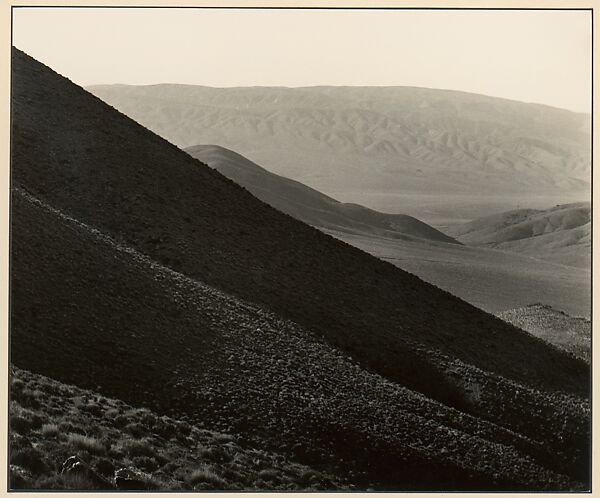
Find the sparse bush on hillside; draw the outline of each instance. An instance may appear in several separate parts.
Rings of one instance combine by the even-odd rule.
[[[24,381],[20,388],[34,389],[43,384],[57,392],[70,392],[69,397],[53,399],[52,405],[62,408],[60,415],[49,415],[43,405],[37,411],[32,408],[24,408],[15,401],[11,402],[11,415],[25,419],[27,437],[11,430],[10,437],[11,467],[10,474],[10,489],[35,489],[90,490],[111,488],[116,470],[123,469],[134,479],[129,484],[139,489],[149,490],[216,489],[256,489],[256,468],[267,468],[285,475],[288,479],[272,480],[270,487],[283,490],[297,489],[295,478],[298,466],[286,465],[279,456],[242,448],[233,436],[197,429],[185,421],[181,422],[165,416],[160,417],[146,409],[140,410],[128,407],[119,401],[93,396],[88,393],[15,368],[14,374]],[[107,414],[110,410],[126,413],[126,419],[143,427],[152,423],[176,434],[178,426],[188,435],[181,440],[177,438],[167,439],[145,435],[142,439],[133,440],[130,434],[118,428]],[[101,438],[72,432],[73,428],[82,429],[83,425],[95,434],[102,434]],[[229,447],[239,455],[247,455],[230,463]],[[91,403],[101,410],[75,410]],[[64,467],[73,458],[80,467]],[[204,456],[197,450],[202,444],[207,451]],[[32,418],[37,429],[31,429]],[[245,461],[248,465],[240,465],[237,461]],[[61,473],[61,468],[69,468],[69,471]]]
[[[142,456],[149,457],[156,457],[156,451],[153,445],[153,441],[147,439],[142,440],[130,440],[123,442],[122,447],[125,454],[130,457]]]
[[[59,426],[55,423],[50,423],[52,424],[46,424],[42,425],[40,431],[42,435],[43,436],[47,438],[54,438],[58,436],[60,432]]]
[[[187,482],[196,490],[212,490],[225,489],[227,483],[209,467],[207,466],[194,470],[190,475]]]
[[[99,441],[96,438],[75,433],[67,435],[67,440],[68,444],[72,446],[76,449],[84,450],[96,455],[105,454],[108,449]]]

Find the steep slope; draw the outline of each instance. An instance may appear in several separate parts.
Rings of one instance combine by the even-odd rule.
[[[270,171],[301,182],[342,201],[357,203],[382,211],[407,213],[431,224],[437,218],[459,214],[464,206],[470,205],[469,219],[493,212],[483,211],[490,202],[497,202],[505,211],[525,200],[541,202],[546,205],[587,199],[590,187],[590,116],[540,105],[529,104],[459,92],[403,87],[218,88],[180,85],[159,85],[143,86],[110,85],[90,87],[93,93],[153,131],[182,147],[203,143],[217,144],[236,151]],[[446,202],[432,213],[430,208],[403,198],[427,194]],[[395,194],[394,205],[384,202],[386,194]],[[474,204],[473,193],[481,195],[480,203]]]
[[[16,50],[13,55],[12,230],[11,354],[16,365],[116,396],[136,405],[155,404],[157,411],[183,411],[195,418],[281,446],[285,452],[315,463],[320,462],[364,485],[432,489],[436,485],[452,488],[568,488],[572,479],[586,483],[587,440],[587,365],[424,282],[269,207],[235,184]]]
[[[15,186],[23,187],[46,202],[179,272],[266,307],[307,326],[384,375],[422,389],[431,389],[409,362],[398,362],[396,358],[416,355],[417,345],[439,350],[465,362],[513,379],[547,389],[587,394],[588,367],[454,297],[390,265],[338,241],[262,203],[240,187],[173,146],[16,50],[13,61],[13,108],[12,179]]]
[[[468,245],[489,247],[521,253],[575,267],[590,268],[591,264],[591,204],[587,202],[564,205],[560,205],[544,210],[520,209],[476,219],[468,223],[449,227],[446,231]]]
[[[454,239],[410,216],[377,212],[356,204],[342,203],[296,181],[271,173],[237,153],[219,146],[207,145],[197,145],[186,149],[191,156],[214,168],[224,175],[247,189],[256,197],[279,210],[313,226],[338,230],[351,233],[365,233],[412,240],[423,239],[453,243],[457,243]]]
[[[589,362],[591,358],[591,337],[592,329],[590,320],[585,318],[571,316],[546,305],[537,304],[508,310],[497,313],[498,317],[556,346],[571,352],[575,355],[584,359]]]
[[[18,365],[141,406],[209,428],[239,436],[241,443],[266,447],[341,477],[357,486],[398,489],[573,489],[585,482],[588,407],[581,399],[559,393],[550,395],[497,377],[436,354],[437,377],[422,362],[419,374],[442,386],[462,407],[462,412],[435,402],[366,370],[301,326],[207,286],[170,269],[17,189],[12,197],[15,232],[13,243],[11,359]],[[505,427],[468,415],[467,411],[490,415]]]

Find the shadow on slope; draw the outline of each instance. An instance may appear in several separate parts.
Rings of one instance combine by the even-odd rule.
[[[409,240],[422,239],[439,241],[457,244],[457,241],[428,225],[411,216],[399,214],[388,214],[375,211],[356,204],[342,203],[298,182],[269,172],[236,152],[215,145],[199,145],[185,149],[191,156],[207,164],[246,189],[260,200],[289,215],[313,226],[338,230],[351,233],[365,233]]]
[[[571,395],[549,394],[489,374],[435,352],[418,349],[400,357],[413,366],[424,381],[434,383],[463,407],[464,412],[447,407],[364,369],[346,355],[315,337],[312,331],[254,305],[239,300],[155,262],[140,253],[17,189],[13,194],[13,242],[11,358],[17,365],[142,406],[222,432],[237,434],[248,444],[265,446],[326,472],[331,472],[362,488],[397,489],[569,489],[585,487],[586,480],[588,403]],[[465,411],[489,415],[502,426],[468,415]]]
[[[266,205],[223,176],[137,124],[21,52],[14,50],[12,65],[12,181],[48,203],[179,272],[256,303],[298,322],[357,359],[363,366],[436,399],[447,399],[443,387],[427,378],[436,370],[427,351],[436,349],[453,358],[503,376],[548,391],[560,390],[587,396],[589,375],[586,364],[565,354],[405,272],[330,237]],[[29,228],[13,223],[13,232]]]

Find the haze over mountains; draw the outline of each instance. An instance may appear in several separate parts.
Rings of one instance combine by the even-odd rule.
[[[90,87],[90,91],[145,126],[182,148],[202,144],[216,144],[236,151],[270,171],[301,182],[341,201],[358,203],[381,211],[412,215],[429,224],[441,225],[516,208],[526,199],[532,208],[544,208],[560,203],[589,200],[590,178],[590,116],[554,108],[459,92],[402,87],[218,88],[166,84],[146,86],[109,85]]]
[[[578,359],[385,262],[337,240],[261,202],[245,190],[16,49],[12,61],[12,172],[11,359],[17,366],[142,407],[238,436],[242,445],[263,447],[334,476],[333,481],[363,489],[457,489],[564,490],[589,488],[589,367]]]

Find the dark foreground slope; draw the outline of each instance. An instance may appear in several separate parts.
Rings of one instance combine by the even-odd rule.
[[[13,194],[13,215],[15,231],[13,240],[12,359],[16,364],[176,418],[185,417],[194,424],[238,435],[245,444],[269,448],[300,462],[322,469],[355,486],[397,489],[567,489],[585,487],[587,423],[589,412],[584,401],[566,394],[548,394],[502,379],[438,354],[435,359],[441,375],[437,380],[461,403],[462,411],[445,406],[360,367],[349,357],[315,337],[311,331],[252,304],[246,303],[172,270],[43,203],[19,188]],[[468,415],[467,411],[492,415],[498,424]],[[320,489],[337,486],[323,481]],[[97,436],[90,428],[85,435]]]
[[[13,103],[12,179],[15,186],[20,186],[59,209],[129,245],[172,269],[264,306],[307,326],[357,359],[363,365],[436,398],[444,397],[428,376],[435,371],[435,362],[422,350],[439,350],[464,362],[547,391],[561,390],[586,396],[588,389],[588,366],[567,355],[403,271],[336,240],[264,204],[237,185],[114,110],[96,98],[19,51],[13,51]],[[26,230],[15,223],[13,230]]]
[[[390,214],[378,212],[356,204],[342,203],[294,180],[269,172],[243,156],[223,147],[212,145],[197,145],[186,149],[191,156],[205,163],[248,190],[259,199],[279,210],[311,225],[350,233],[367,234],[419,241],[423,239],[457,244],[457,241],[428,225],[411,216],[400,214]]]

